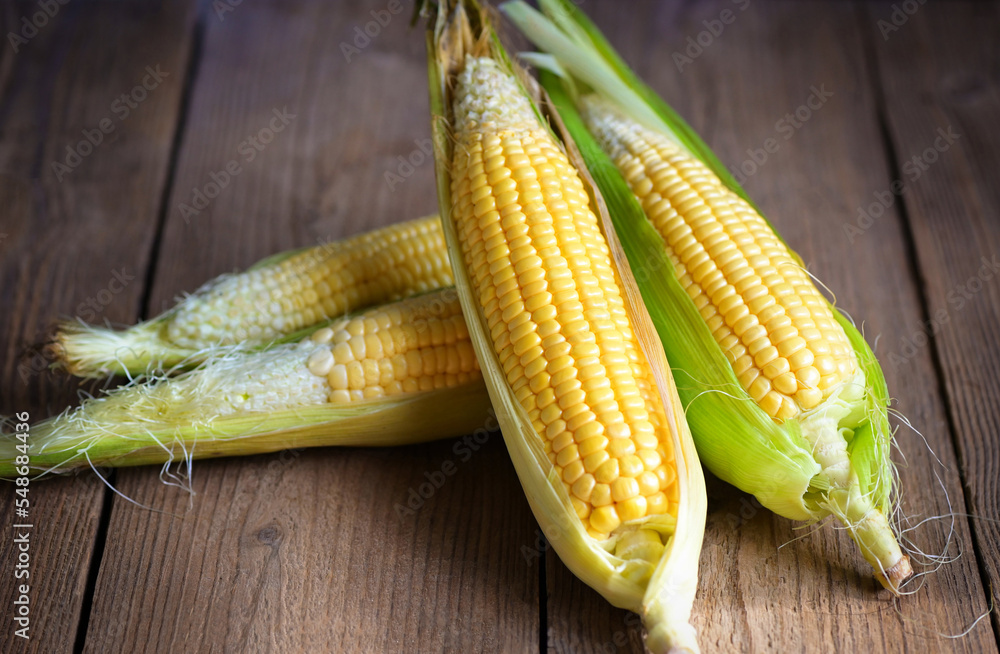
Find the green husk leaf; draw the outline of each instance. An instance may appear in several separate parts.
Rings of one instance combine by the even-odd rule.
[[[588,45],[599,57],[602,62],[635,94],[641,97],[642,103],[658,116],[666,132],[674,136],[684,147],[707,165],[724,183],[752,206],[757,207],[731,174],[701,137],[684,121],[682,117],[651,88],[637,76],[607,40],[597,26],[575,5],[564,0],[541,0],[540,4],[545,12],[561,25],[573,25],[572,32],[579,35],[575,40],[583,52],[588,51]],[[632,106],[622,106],[623,110],[630,111]],[[511,5],[524,3],[512,1]]]
[[[864,372],[866,381],[866,401],[865,420],[855,429],[848,448],[852,466],[857,474],[862,495],[870,496],[880,511],[887,514],[891,512],[893,501],[893,484],[895,476],[890,457],[893,434],[887,412],[890,402],[887,385],[880,364],[861,333],[849,319],[840,310],[834,310],[834,316],[843,328],[857,355],[859,364]]]
[[[632,71],[592,21],[576,6],[565,0],[540,0],[545,16],[521,0],[513,0],[500,6],[502,10],[534,43],[545,43],[547,52],[551,53],[577,79],[602,92],[610,100],[627,116],[670,137],[709,167],[725,185],[746,201],[767,219],[729,171],[704,141],[683,118]],[[552,28],[555,24],[574,35],[572,39]],[[779,239],[784,239],[774,230]]]
[[[466,385],[394,398],[354,402],[347,405],[319,405],[267,413],[260,412],[216,418],[181,420],[174,423],[136,416],[132,408],[142,394],[143,385],[123,388],[32,426],[30,431],[29,468],[32,475],[51,475],[94,467],[128,467],[200,459],[269,453],[289,449],[329,446],[355,446],[376,447],[405,445],[458,436],[472,432],[486,422],[490,409],[485,387],[478,381]],[[18,441],[13,433],[0,434],[0,478],[14,478]],[[108,406],[109,397],[115,406]]]

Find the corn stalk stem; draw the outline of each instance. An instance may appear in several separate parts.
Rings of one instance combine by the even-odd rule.
[[[861,549],[863,556],[874,569],[877,578],[884,587],[898,595],[900,584],[913,573],[908,558],[901,552],[895,533],[882,510],[876,505],[871,494],[862,492],[859,478],[852,464],[846,439],[838,427],[852,408],[837,401],[829,401],[827,407],[802,421],[803,435],[813,447],[813,455],[822,468],[819,476],[826,479],[831,488],[820,493],[814,504],[818,512],[827,512],[838,519]]]
[[[894,533],[885,514],[872,504],[870,497],[861,494],[856,485],[846,489],[833,489],[826,494],[823,504],[846,528],[852,539],[858,544],[865,559],[874,568],[877,578],[883,587],[898,595],[900,590],[900,585],[913,573],[908,557],[902,553]]]

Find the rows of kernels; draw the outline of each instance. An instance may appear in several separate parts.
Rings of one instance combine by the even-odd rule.
[[[623,522],[677,509],[673,450],[665,435],[662,408],[647,366],[635,344],[608,250],[580,179],[558,147],[537,123],[511,124],[508,118],[503,125],[460,120],[452,172],[453,215],[466,267],[483,308],[495,350],[510,387],[532,421],[548,455],[570,493],[576,511],[594,538],[604,539]],[[502,82],[491,78],[478,90],[518,98],[515,88],[504,91]],[[479,84],[460,79],[457,95],[469,106],[478,106],[469,96]],[[511,111],[509,116],[525,116],[523,108]]]
[[[189,384],[199,386],[205,384],[207,379],[215,380],[209,386],[213,390],[202,394],[208,396],[219,396],[222,400],[215,405],[216,418],[241,413],[279,411],[296,407],[320,405],[327,401],[330,390],[326,380],[312,375],[302,363],[313,347],[307,342],[280,345],[263,352],[248,353],[241,356],[221,357],[211,362],[203,369],[180,378],[177,389]],[[164,385],[160,388],[167,393],[171,387]]]
[[[314,375],[326,378],[330,386],[329,402],[340,403],[452,387],[470,382],[479,377],[479,368],[458,300],[452,292],[424,295],[386,307],[380,307],[319,330],[310,337],[315,346],[305,365]]]
[[[338,242],[333,242],[308,249],[277,263],[231,276],[198,292],[180,304],[167,329],[167,337],[179,346],[198,347],[219,343],[244,342],[262,342],[364,307],[396,300],[414,294],[451,285],[453,280],[438,217],[429,217],[394,225]]]
[[[759,214],[740,197],[730,193],[730,200],[735,212],[744,220],[748,222],[758,241],[769,238],[772,248],[788,258],[783,264],[782,273],[787,281],[796,291],[785,304],[789,314],[794,317],[800,335],[807,344],[807,350],[815,356],[812,365],[821,376],[817,386],[825,395],[835,385],[852,376],[856,370],[856,357],[842,328],[836,321],[826,302],[805,270],[792,260],[787,250]],[[801,300],[802,304],[797,304],[795,300]]]
[[[666,242],[668,252],[681,281],[734,368],[741,385],[770,416],[783,421],[819,404],[836,385],[851,377],[857,366],[853,350],[818,290],[764,220],[747,203],[727,189],[709,169],[662,136],[603,111],[599,105],[590,105],[586,116],[601,127],[595,131],[608,151],[616,154],[616,161],[652,222]]]

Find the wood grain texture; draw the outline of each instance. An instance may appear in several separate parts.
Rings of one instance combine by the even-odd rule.
[[[145,271],[157,225],[157,213],[169,167],[169,151],[175,127],[189,32],[189,2],[139,3],[82,7],[66,6],[44,21],[16,50],[8,35],[24,31],[22,16],[30,19],[40,10],[36,3],[4,3],[0,32],[5,36],[0,56],[0,312],[0,415],[27,411],[36,422],[77,401],[77,383],[47,371],[45,358],[30,349],[55,319],[88,313],[93,321],[135,322],[139,316]],[[0,557],[4,626],[0,633],[0,649],[6,652],[70,652],[86,607],[82,607],[106,489],[98,477],[88,475],[31,484],[29,521],[15,518],[12,484],[0,504]],[[142,82],[145,65],[159,66],[170,75],[125,117],[113,110],[115,99]],[[16,637],[11,619],[16,587],[27,581],[30,587],[31,640]],[[30,522],[30,579],[14,579],[15,545],[12,523]],[[83,131],[99,129],[103,120],[114,128],[69,170],[54,172],[52,162],[67,163],[67,146],[84,155]]]
[[[463,462],[452,441],[402,449],[327,449],[204,463],[195,469],[194,498],[160,483],[155,476],[122,479],[121,488],[139,503],[166,511],[159,513],[118,502],[99,579],[86,651],[355,651],[525,651],[538,641],[537,582],[507,539],[526,539],[531,524],[525,508],[517,511],[520,491],[498,434],[488,444]],[[450,460],[457,471],[410,515],[397,510],[436,472]]]
[[[167,510],[161,514],[116,501],[98,582],[86,651],[495,651],[527,651],[537,647],[539,624],[537,575],[523,563],[518,549],[534,524],[498,434],[477,452],[456,441],[394,450],[338,449],[194,464],[194,498],[162,486],[155,469],[122,471],[117,479],[120,490],[144,505]],[[348,62],[340,47],[386,3],[272,3],[241,5],[221,21],[209,10],[203,16],[204,41],[194,83],[152,297],[154,307],[222,272],[244,267],[278,250],[313,244],[434,211],[433,165],[428,157],[391,190],[385,178],[430,135],[422,32],[408,29],[409,10],[394,16],[378,37]],[[204,211],[186,223],[178,208],[234,159],[242,169]],[[296,116],[249,162],[240,150],[242,141],[269,126],[276,108]],[[399,515],[395,505],[405,506],[449,463],[456,471],[413,514]]]
[[[602,3],[584,6],[639,74],[680,111],[733,170],[747,162],[745,188],[816,275],[835,292],[839,305],[864,324],[869,343],[877,336],[903,333],[921,320],[920,290],[907,261],[906,223],[892,210],[852,243],[846,238],[843,226],[875,190],[888,187],[893,178],[880,136],[876,99],[861,32],[875,27],[859,21],[855,7],[845,3],[727,2],[645,5],[633,15]],[[897,603],[880,590],[851,540],[830,525],[816,532],[775,516],[724,483],[711,479],[709,512],[694,619],[704,651],[996,651],[996,640],[984,620],[963,640],[953,641],[935,635],[961,632],[988,608],[974,558],[967,520],[956,518],[952,555],[960,547],[967,555],[928,578],[922,591]],[[885,366],[889,387],[901,410],[920,428],[948,470],[937,467],[918,436],[902,428],[896,440],[909,465],[901,471],[904,511],[918,518],[951,512],[933,475],[941,475],[953,503],[961,507],[962,490],[930,352],[920,351],[906,373]],[[549,650],[564,652],[643,651],[626,612],[608,610],[600,597],[572,578],[554,555],[550,555]],[[736,17],[700,54],[678,68],[672,58],[727,8]],[[950,522],[924,524],[912,537],[925,551],[941,551],[947,540]],[[785,118],[820,88],[834,93],[798,127]],[[761,151],[768,137],[780,146],[773,154]],[[878,354],[888,355],[882,340]]]
[[[998,623],[983,620],[961,640],[938,635],[963,631],[991,605],[987,584],[997,585],[997,523],[964,518],[965,511],[996,520],[998,510],[997,384],[999,287],[989,280],[958,308],[955,295],[1000,248],[998,170],[997,6],[986,3],[925,4],[884,40],[877,20],[891,20],[892,4],[775,1],[641,2],[625,13],[618,2],[592,0],[582,4],[638,72],[691,122],[727,164],[751,171],[744,184],[779,230],[877,345],[896,405],[921,431],[943,464],[938,465],[921,438],[904,427],[898,432],[904,511],[913,521],[954,512],[953,519],[928,522],[910,534],[920,549],[964,554],[927,578],[920,592],[897,603],[879,590],[849,538],[829,525],[815,532],[774,516],[728,485],[709,478],[710,507],[694,619],[705,652],[831,651],[996,652]],[[434,211],[433,166],[420,147],[429,134],[423,33],[408,27],[410,4],[355,53],[343,50],[387,3],[244,2],[221,14],[216,3],[166,2],[71,3],[19,52],[0,48],[0,346],[0,415],[28,409],[36,420],[75,402],[74,384],[42,371],[44,360],[20,356],[54,318],[86,312],[80,304],[96,298],[95,321],[129,322],[172,306],[175,296],[280,250],[321,242]],[[538,533],[499,434],[479,434],[484,445],[462,439],[396,449],[335,448],[194,463],[191,494],[162,483],[158,469],[119,470],[115,486],[143,507],[112,497],[103,518],[108,537],[101,550],[103,485],[92,474],[33,484],[33,640],[26,644],[1,630],[2,651],[72,651],[79,630],[84,651],[349,651],[642,652],[637,616],[613,607],[569,573]],[[858,234],[850,228],[948,125],[962,136]],[[116,120],[113,133],[59,183],[50,165],[107,115]],[[0,505],[0,594],[8,616],[14,593],[11,501]],[[122,121],[110,104],[158,63],[171,75]],[[673,57],[728,8],[736,19],[679,70]],[[779,122],[806,101],[816,86],[834,93],[791,133]],[[0,7],[0,34],[7,34],[37,5],[22,1]],[[930,345],[910,347],[939,310],[949,318]],[[98,296],[120,270],[137,273],[121,292]],[[764,162],[752,160],[770,137],[780,145]],[[157,218],[166,193],[164,226],[158,238]],[[190,55],[192,87],[182,87]],[[93,606],[84,605],[90,577]]]
[[[922,320],[912,321],[887,345],[900,356],[894,362],[903,376],[914,373],[909,355],[912,350],[929,350],[937,361],[958,450],[961,474],[966,487],[966,505],[956,501],[955,512],[971,512],[978,551],[966,548],[965,557],[979,559],[995,601],[1000,600],[1000,446],[1000,381],[1000,219],[1000,187],[996,184],[1000,162],[1000,137],[995,126],[1000,110],[1000,55],[995,36],[1000,28],[1000,8],[995,4],[964,3],[924,7],[896,29],[885,29],[871,35],[884,91],[884,111],[890,140],[906,190],[901,197],[913,235],[914,253],[927,306]],[[893,27],[892,16],[873,6],[866,14],[870,22],[884,21]],[[1000,635],[1000,619],[993,612],[993,627]]]

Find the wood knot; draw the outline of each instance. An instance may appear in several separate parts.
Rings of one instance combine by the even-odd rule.
[[[989,84],[986,78],[980,73],[966,72],[957,72],[947,76],[943,81],[943,88],[948,97],[957,103],[970,104],[982,99],[989,92]]]
[[[257,533],[257,539],[262,543],[269,546],[278,545],[282,539],[282,534],[279,528],[276,526],[271,525],[260,529]]]

